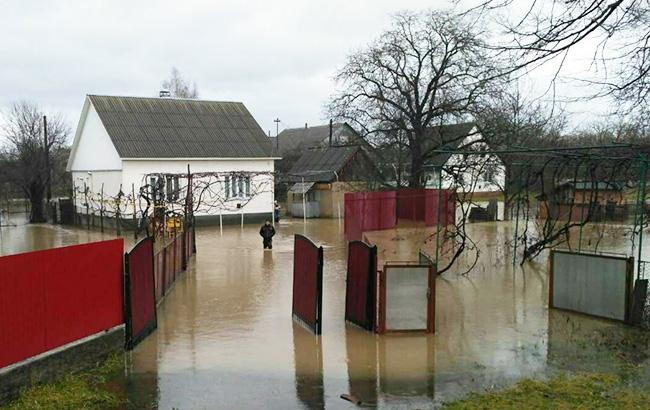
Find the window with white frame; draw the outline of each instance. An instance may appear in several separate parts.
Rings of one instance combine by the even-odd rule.
[[[226,176],[224,182],[224,188],[226,199],[249,198],[251,190],[251,185],[250,176],[248,176],[237,174],[231,174],[230,176]]]
[[[166,195],[168,201],[178,200],[180,188],[179,187],[179,176],[167,175],[165,179]]]

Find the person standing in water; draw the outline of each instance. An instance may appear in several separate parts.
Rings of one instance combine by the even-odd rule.
[[[277,224],[280,220],[280,216],[281,208],[278,202],[279,201],[274,201],[274,219]]]
[[[271,221],[267,219],[264,224],[261,228],[259,232],[263,239],[263,245],[264,249],[272,249],[272,239],[275,234],[275,228],[271,225]]]

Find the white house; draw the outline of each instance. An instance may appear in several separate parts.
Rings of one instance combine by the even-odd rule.
[[[124,193],[139,192],[141,187],[156,181],[168,194],[183,198],[186,194],[183,183],[172,175],[158,179],[150,174],[186,174],[189,166],[192,174],[211,173],[210,193],[201,199],[206,203],[212,200],[212,204],[198,209],[195,213],[197,221],[213,219],[221,213],[224,221],[239,221],[242,213],[249,222],[271,217],[273,210],[274,160],[271,142],[243,103],[169,98],[128,97],[88,95],[85,100],[67,166],[77,188],[85,186],[96,197],[102,188],[104,195],[115,197],[121,188]],[[76,209],[83,212],[84,198],[76,197]],[[197,192],[193,192],[196,204],[199,200]]]
[[[464,123],[431,127],[430,132],[431,149],[435,152],[430,152],[426,155],[427,159],[426,186],[430,188],[437,188],[440,181],[443,189],[454,188],[459,194],[466,193],[471,193],[471,203],[465,204],[471,208],[476,207],[487,208],[490,200],[497,201],[497,219],[504,220],[504,205],[502,196],[506,181],[506,171],[504,163],[498,155],[487,153],[490,149],[476,124],[472,122]],[[439,180],[438,172],[442,167],[442,181]]]

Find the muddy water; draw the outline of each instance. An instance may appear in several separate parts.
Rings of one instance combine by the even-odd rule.
[[[338,397],[344,393],[352,393],[365,402],[384,408],[430,408],[473,391],[501,386],[525,377],[542,377],[562,368],[571,359],[550,361],[549,328],[560,329],[550,336],[562,339],[553,345],[560,358],[564,358],[564,329],[574,329],[573,322],[591,321],[598,329],[617,325],[559,312],[548,315],[546,263],[512,268],[510,249],[501,244],[514,233],[511,224],[478,224],[470,227],[481,239],[483,250],[478,266],[468,276],[450,272],[437,280],[436,335],[400,335],[378,336],[343,323],[346,252],[342,231],[335,220],[312,220],[304,227],[301,220],[280,223],[272,252],[263,252],[257,227],[227,227],[221,237],[218,229],[204,228],[197,231],[198,254],[187,272],[159,308],[159,329],[131,354],[128,383],[128,397],[134,407],[186,408],[355,408]],[[292,251],[294,233],[304,233],[325,248],[323,336],[314,337],[291,321]],[[382,260],[400,260],[417,258],[417,249],[432,232],[417,227],[403,230],[370,233],[370,239],[378,245]]]
[[[54,225],[45,223],[41,224],[28,224],[26,220],[26,215],[22,214],[13,214],[10,222],[11,226],[2,226],[0,229],[0,255],[7,255],[32,251],[72,245],[96,241],[107,240],[116,238],[115,232],[108,230],[104,233],[98,231],[82,229],[75,227],[66,227],[59,225]],[[124,236],[126,250],[134,245],[134,238],[128,234]]]
[[[582,334],[625,332],[620,325],[547,309],[547,279],[545,258],[539,263],[513,268],[511,250],[502,243],[512,237],[513,227],[508,223],[475,224],[470,227],[482,250],[477,267],[467,276],[453,270],[438,278],[436,288],[436,335],[419,334],[378,336],[344,323],[346,248],[341,226],[334,220],[312,220],[304,227],[301,221],[282,221],[278,227],[273,252],[263,251],[257,226],[226,227],[221,237],[218,227],[197,229],[197,254],[158,309],[158,329],[129,355],[127,374],[123,386],[130,408],[235,408],[356,408],[338,396],[349,392],[369,404],[384,408],[430,408],[468,393],[510,384],[523,377],[543,377],[559,370],[581,370],[584,364],[575,359],[578,351],[586,350]],[[323,336],[315,337],[291,321],[293,233],[304,233],[325,248]],[[104,238],[99,233],[37,225],[2,237],[3,253]],[[417,226],[406,229],[369,233],[369,239],[378,245],[381,260],[415,260],[418,248],[423,247],[431,253],[431,242],[424,241],[433,232]],[[598,370],[611,364],[593,354],[587,370]],[[607,240],[622,247],[623,240],[609,235]]]

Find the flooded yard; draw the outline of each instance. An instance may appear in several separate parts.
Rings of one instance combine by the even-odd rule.
[[[618,323],[548,309],[548,286],[545,256],[536,263],[513,267],[511,250],[504,244],[513,234],[513,225],[507,222],[474,224],[468,227],[483,249],[477,267],[465,276],[451,270],[438,278],[436,286],[436,334],[375,335],[344,322],[346,261],[346,244],[341,225],[335,220],[284,220],[278,225],[272,253],[263,250],[258,226],[225,226],[221,236],[218,227],[196,228],[197,254],[158,308],[158,329],[127,356],[127,375],[119,383],[132,408],[188,409],[193,408],[356,408],[339,396],[351,393],[366,403],[381,408],[432,408],[473,391],[481,391],[511,384],[522,378],[543,378],[564,370],[622,371],[609,344],[621,343],[632,352],[625,360],[646,364],[647,337]],[[318,338],[291,321],[293,234],[303,233],[324,247],[323,332]],[[1,254],[110,238],[110,236],[75,228],[41,225],[3,229]],[[421,243],[433,231],[418,227],[369,233],[367,238],[378,246],[380,260],[417,260],[417,250],[423,246],[431,252],[432,243]],[[624,244],[625,239],[607,238],[608,242]]]

